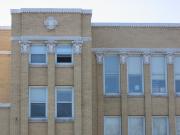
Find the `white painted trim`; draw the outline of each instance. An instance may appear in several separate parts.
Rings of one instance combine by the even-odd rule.
[[[87,41],[91,41],[91,37],[87,37],[75,36],[49,36],[37,35],[33,35],[29,36],[23,35],[25,36],[15,36],[11,37],[12,42],[14,40],[19,40],[17,41],[22,40],[22,41],[25,40],[23,41],[32,40],[43,40],[47,41],[60,40],[66,40],[64,41],[69,40],[67,41],[72,40],[70,41],[78,40]]]
[[[0,103],[0,109],[3,108],[10,108],[11,106],[11,104],[9,103]]]
[[[173,86],[174,90],[174,95],[176,96],[180,96],[180,92],[176,92],[176,86],[175,85],[176,81],[175,83],[176,79],[175,66],[175,61],[177,57],[180,57],[180,55],[176,55],[174,56],[173,67],[173,76],[174,88]]]
[[[92,23],[91,26],[94,27],[172,27],[177,28],[175,27],[180,27],[180,23]]]
[[[9,55],[13,53],[10,51],[0,51],[0,55]]]
[[[11,26],[0,26],[0,30],[11,30]]]
[[[88,14],[92,14],[92,10],[88,9],[74,8],[22,8],[20,9],[11,9],[11,13],[17,14],[20,13],[73,13]]]

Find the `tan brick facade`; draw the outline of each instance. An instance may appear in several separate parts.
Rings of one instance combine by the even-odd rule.
[[[12,10],[12,26],[11,30],[7,29],[0,29],[0,60],[1,64],[0,69],[0,75],[1,81],[0,86],[0,122],[1,120],[0,129],[2,135],[105,135],[104,130],[104,116],[120,116],[121,120],[121,126],[119,127],[122,135],[128,135],[128,116],[143,116],[145,120],[145,135],[153,135],[153,129],[152,120],[153,116],[168,116],[169,131],[169,135],[176,135],[176,116],[180,116],[180,97],[176,95],[174,84],[174,64],[170,59],[180,54],[180,25],[174,24],[129,24],[125,26],[121,24],[98,24],[91,23],[91,18],[92,14],[90,10],[74,9],[22,9],[18,10]],[[154,55],[164,55],[167,62],[167,85],[168,95],[164,96],[153,96],[151,92],[151,57]],[[104,76],[104,57],[108,54],[114,54],[119,56],[120,66],[120,78],[119,82],[120,86],[120,95],[105,95],[104,90],[105,85]],[[127,74],[128,70],[127,61],[129,55],[140,55],[143,60],[143,83],[144,91],[143,95],[128,95],[128,79]],[[47,88],[47,118],[34,119],[30,117],[29,89],[32,85],[38,87],[42,86]],[[71,119],[61,119],[57,118],[56,89],[63,86],[72,87],[74,95],[72,108],[73,112]],[[30,63],[31,47],[37,45],[45,45],[47,49],[47,63],[37,65]],[[72,46],[72,64],[57,64],[56,46],[67,45]],[[49,26],[45,26],[45,20],[49,21]],[[50,22],[48,19],[50,16]]]

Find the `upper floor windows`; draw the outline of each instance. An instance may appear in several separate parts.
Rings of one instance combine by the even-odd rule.
[[[128,58],[128,63],[127,61],[128,71],[128,92],[131,96],[131,94],[135,94],[140,95],[138,94],[143,94],[143,69],[142,58],[140,56],[136,56],[132,57],[133,56],[129,57]]]
[[[152,76],[151,74],[152,79],[151,77],[152,81],[152,94],[156,95],[157,93],[157,95],[162,94],[160,95],[165,94],[167,94],[166,81],[166,66],[165,57],[161,56],[153,56],[151,60],[151,72]]]
[[[31,45],[30,54],[30,63],[33,64],[46,64],[47,62],[47,47],[43,45],[33,45],[32,47]]]
[[[108,55],[104,57],[104,84],[105,84],[104,87],[104,91],[105,95],[115,95],[119,94],[120,90],[120,61],[118,56],[116,55]]]
[[[176,94],[180,94],[180,57],[175,57],[174,68],[174,74],[175,84],[175,88]]]

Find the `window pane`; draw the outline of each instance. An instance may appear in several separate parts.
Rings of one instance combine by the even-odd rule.
[[[31,63],[46,63],[46,54],[31,54]]]
[[[175,74],[180,74],[180,57],[175,57],[174,66],[174,70]]]
[[[71,63],[72,61],[72,55],[71,54],[67,54],[61,55],[63,54],[57,54],[57,63]]]
[[[142,58],[140,57],[128,57],[128,74],[136,74],[141,75],[142,73]]]
[[[45,112],[46,108],[46,104],[44,103],[31,103],[31,117],[34,118],[42,117],[46,117],[46,112],[45,114],[46,110]]]
[[[47,50],[47,47],[43,45],[34,45],[32,46],[31,47],[31,54],[46,54]]]
[[[176,135],[180,135],[180,117],[176,117]]]
[[[144,135],[145,128],[144,125],[144,118],[142,117],[129,117],[128,120],[128,135]]]
[[[58,46],[56,49],[56,53],[59,54],[72,54],[72,46],[68,45],[64,46]]]
[[[120,117],[104,117],[104,135],[121,135],[121,128]]]
[[[168,131],[168,119],[164,117],[154,117],[153,120],[153,135],[168,135],[169,134]]]
[[[119,75],[105,75],[105,93],[119,93]]]
[[[152,80],[152,87],[153,93],[166,93],[167,92],[165,86],[165,80]]]
[[[72,117],[72,103],[57,103],[57,117]]]
[[[117,56],[105,56],[105,73],[107,74],[108,73],[115,74],[119,74],[120,67],[118,66],[120,66],[119,63],[119,57]]]
[[[71,102],[72,102],[72,91],[66,91],[60,90],[58,91],[57,92],[57,100],[58,102],[62,101],[66,102],[64,101]]]
[[[179,94],[180,90],[180,78],[178,81],[176,78],[175,83],[176,92],[178,92]]]
[[[132,93],[142,93],[142,75],[137,75],[129,74],[128,77],[128,84],[129,92]]]
[[[30,93],[30,102],[38,103],[41,102],[46,102],[46,94],[47,90],[44,88],[31,88]]]
[[[165,74],[165,58],[161,56],[157,57],[159,56],[155,57],[152,57],[152,74]]]

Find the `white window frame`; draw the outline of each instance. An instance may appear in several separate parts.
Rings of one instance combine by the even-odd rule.
[[[167,128],[168,126],[167,131],[167,135],[170,135],[169,130],[169,120],[168,116],[152,116],[152,135],[153,135],[153,118],[167,118]]]
[[[74,62],[74,52],[72,44],[60,44],[56,46],[55,49],[55,64],[58,66],[62,66],[60,65],[65,66],[72,66]],[[57,56],[58,52],[57,54],[57,49],[61,47],[65,47],[63,46],[70,46],[72,49],[71,59],[71,63],[58,63],[57,60]]]
[[[151,62],[150,66],[150,70],[151,76],[150,74],[151,78],[151,95],[154,96],[168,96],[168,92],[167,81],[167,62],[166,55],[162,54],[155,54],[151,56],[150,64]],[[166,93],[153,93],[152,78],[153,80],[152,75],[152,57],[164,57],[164,61],[165,65],[164,63],[165,67],[165,85]]]
[[[74,98],[75,98],[74,95],[74,88],[71,86],[56,86],[55,91],[55,116],[57,120],[73,120],[74,118],[74,107],[75,109],[74,105],[74,101],[75,103]],[[57,99],[57,91],[62,91],[60,90],[64,88],[66,88],[71,89],[72,93],[72,117],[57,117],[57,102],[58,104]],[[63,103],[68,103],[66,102],[65,102]],[[64,91],[66,91],[65,89]]]
[[[145,117],[143,116],[128,116],[128,124],[129,122],[129,118],[143,118],[143,124],[144,128],[143,133],[145,135],[146,134],[145,130],[146,132],[145,127],[146,129],[145,124]],[[129,124],[128,126],[128,132],[129,130]]]
[[[129,95],[132,96],[130,95],[135,96],[139,96],[144,95],[144,66],[143,59],[142,55],[130,55],[129,57],[128,55],[127,62],[127,85],[128,95]],[[130,57],[140,57],[141,58],[141,62],[142,72],[141,70],[142,74],[142,92],[140,93],[134,93],[136,92],[130,93],[129,90],[129,86],[128,73],[129,75],[128,68],[128,63],[129,59],[128,58]]]
[[[38,65],[36,66],[41,65],[47,65],[48,63],[48,59],[47,46],[42,44],[34,44],[30,46],[29,60],[29,64],[34,65]],[[33,47],[34,46],[42,46],[46,47],[46,54],[45,52],[46,58],[46,62],[44,63],[32,63],[31,60],[31,53],[32,55],[31,51],[31,47]]]
[[[105,115],[103,121],[104,121],[103,124],[104,122],[103,127],[104,125],[103,129],[104,135],[105,135],[105,118],[118,118],[121,126],[120,128],[119,126],[120,130],[120,135],[122,135],[122,125],[121,116],[111,116]]]
[[[103,58],[103,88],[104,96],[119,96],[121,92],[121,88],[120,90],[121,87],[121,83],[120,85],[121,79],[120,74],[121,76],[120,66],[121,68],[120,56],[117,54],[109,53],[111,54],[106,54]],[[105,57],[107,56],[118,56],[119,58],[119,89],[118,93],[106,93],[105,88]]]
[[[175,58],[178,57],[180,58],[180,55],[175,55],[174,60],[174,70],[173,68],[174,72],[174,79],[173,77],[174,80],[174,92],[176,96],[180,96],[180,92],[176,92],[176,85],[175,84],[176,84],[175,80],[176,82],[176,78],[175,67]]]
[[[29,108],[28,106],[29,110],[29,114],[28,112],[29,116],[29,119],[36,120],[47,120],[48,118],[48,88],[45,86],[29,86],[29,93],[28,91],[29,95],[29,102],[28,100],[29,104],[28,102]],[[32,118],[31,115],[31,98],[30,93],[31,89],[33,89],[34,88],[44,88],[46,91],[46,100],[45,105],[46,103],[46,110],[45,108],[46,113],[45,111],[45,117],[43,118],[39,117],[41,118]],[[41,103],[43,102],[38,102]]]

